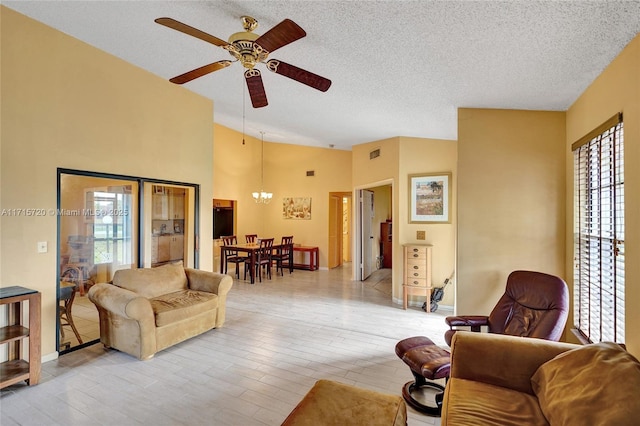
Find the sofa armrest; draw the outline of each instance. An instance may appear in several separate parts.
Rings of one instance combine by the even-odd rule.
[[[482,382],[507,388],[533,395],[530,380],[539,366],[561,353],[580,346],[572,344],[538,339],[486,333],[479,333],[459,331],[453,337],[451,349],[451,368],[450,377]]]
[[[233,284],[233,279],[228,275],[189,268],[185,268],[186,276],[187,274],[189,289],[213,293],[218,295],[218,306],[216,316],[216,328],[222,327],[225,321],[226,315],[226,297]]]
[[[150,301],[146,298],[132,291],[124,289],[112,284],[101,283],[92,286],[88,293],[88,297],[97,307],[100,320],[100,340],[107,347],[111,347],[130,354],[142,360],[151,358],[156,351],[156,337],[155,316]]]
[[[136,293],[111,284],[102,283],[92,286],[88,293],[89,299],[98,307],[124,318],[139,321],[147,320],[154,321],[154,314],[150,303],[148,299],[139,295]]]
[[[219,296],[225,296],[230,290],[233,284],[233,280],[229,275],[212,272],[189,268],[185,268],[186,276],[187,274],[189,288],[193,290],[202,291],[216,294]]]

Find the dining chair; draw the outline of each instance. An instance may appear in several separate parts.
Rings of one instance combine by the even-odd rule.
[[[64,326],[70,326],[77,339],[79,344],[83,343],[82,339],[74,322],[72,314],[72,308],[76,293],[78,289],[77,285],[75,283],[67,281],[60,281],[59,299],[60,303],[58,306],[58,312],[60,323],[60,328],[61,340],[62,342],[65,338]]]
[[[245,235],[246,241],[246,243],[248,243],[252,244],[256,242],[258,236],[256,235],[258,234],[247,234]]]
[[[244,276],[245,280],[248,268],[255,268],[255,274],[258,275],[260,283],[262,280],[262,270],[265,268],[269,279],[271,279],[271,270],[273,246],[274,238],[258,239],[259,247],[255,256],[255,263],[251,266],[251,259],[249,256],[245,261],[245,272]]]
[[[236,277],[239,278],[239,264],[245,262],[246,257],[239,255],[238,251],[230,250],[224,250],[224,271],[221,272],[226,275],[228,271],[228,263],[234,263],[235,267]],[[223,246],[231,246],[237,244],[237,237],[234,235],[230,236],[222,236]]]
[[[291,272],[290,257],[293,244],[293,236],[283,236],[281,242],[281,247],[277,249],[275,254],[273,254],[272,258],[276,265],[276,273],[280,271],[281,276],[283,276],[283,270],[286,265],[289,269],[290,274]]]

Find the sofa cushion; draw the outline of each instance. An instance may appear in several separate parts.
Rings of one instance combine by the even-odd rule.
[[[188,284],[187,277],[181,261],[173,264],[169,264],[154,268],[129,269],[116,271],[113,278],[113,284],[117,286],[134,292],[146,298],[153,298],[165,294],[188,289]]]
[[[537,399],[532,395],[510,389],[477,381],[458,378],[451,378],[446,385],[448,395],[443,411],[443,424],[462,426],[485,426],[489,425],[512,426],[520,426],[524,425],[531,426],[549,426],[539,406]]]
[[[190,290],[181,290],[173,293],[166,294],[150,299],[151,306],[154,313],[156,326],[160,327],[193,317],[201,313],[214,311],[218,306],[218,296],[214,294],[205,292]]]
[[[583,346],[563,353],[541,365],[531,378],[533,389],[538,398],[542,411],[551,424],[566,425],[637,425],[640,418],[640,362],[618,345],[613,343],[597,343]]]

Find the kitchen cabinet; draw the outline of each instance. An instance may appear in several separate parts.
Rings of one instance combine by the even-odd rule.
[[[169,234],[167,235],[162,235],[153,238],[157,240],[157,254],[154,262],[153,257],[153,250],[152,253],[152,263],[163,263],[171,261],[184,260],[184,234]],[[152,244],[152,251],[153,249],[153,242]]]
[[[184,189],[163,187],[155,185],[152,197],[152,219],[158,220],[185,219],[185,196],[186,192]]]
[[[170,240],[170,261],[184,260],[184,235],[180,235],[176,234],[176,235],[172,236]]]
[[[168,262],[170,259],[170,254],[171,236],[167,235],[162,235],[158,237],[157,259],[157,263]]]
[[[170,197],[170,208],[169,219],[184,219],[185,215],[185,190],[179,189],[172,189]]]
[[[213,208],[233,208],[233,200],[214,199],[213,202]]]
[[[154,191],[152,198],[152,219],[161,220],[169,220],[169,196],[165,193],[161,193]]]

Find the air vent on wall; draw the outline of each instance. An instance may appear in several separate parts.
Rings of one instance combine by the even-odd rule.
[[[306,176],[315,176],[315,171],[311,170],[310,170],[306,172]]]
[[[380,149],[377,149],[370,152],[370,159],[372,159],[376,158],[380,156]]]

